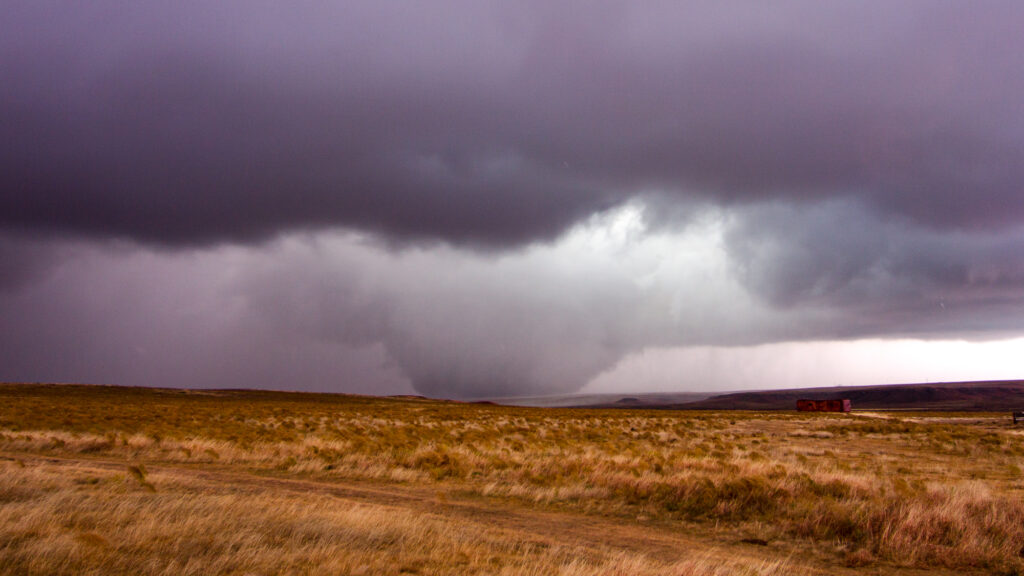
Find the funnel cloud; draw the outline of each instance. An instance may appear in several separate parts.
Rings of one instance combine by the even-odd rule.
[[[1024,128],[1019,101],[1024,88],[1024,7],[1015,2],[957,3],[898,0],[885,8],[815,2],[650,2],[641,5],[585,2],[306,3],[286,7],[274,2],[99,2],[82,3],[12,2],[0,24],[0,380],[50,380],[207,387],[253,387],[470,397],[572,392],[648,358],[631,387],[677,380],[681,388],[741,386],[748,373],[691,352],[712,348],[740,362],[761,344],[811,352],[815,343],[874,342],[1009,342],[1022,336],[1024,302]],[[796,371],[812,365],[797,352],[785,363]]]

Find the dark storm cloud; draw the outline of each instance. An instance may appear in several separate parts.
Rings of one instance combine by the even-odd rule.
[[[1024,4],[891,1],[883,6],[830,2],[337,2],[98,2],[7,2],[0,23],[0,360],[4,379],[105,381],[136,384],[275,387],[473,396],[574,390],[630,354],[647,349],[883,336],[985,338],[1018,333],[1024,322],[1024,35]]]
[[[392,251],[352,234],[290,235],[258,247],[225,247],[186,251],[147,250],[115,245],[50,246],[70,253],[29,286],[0,298],[0,365],[6,380],[71,380],[169,386],[290,388],[383,393],[417,391],[435,396],[464,397],[572,392],[637,348],[700,342],[748,343],[789,333],[786,326],[800,314],[777,315],[758,309],[724,272],[723,254],[709,252],[701,230],[688,237],[645,233],[636,211],[622,210],[592,218],[554,243],[500,255],[434,246]]]
[[[0,156],[4,175],[0,222],[16,228],[66,230],[94,236],[119,236],[171,244],[254,239],[295,227],[354,226],[400,237],[434,237],[461,242],[492,244],[551,237],[570,222],[609,204],[603,193],[586,188],[579,177],[559,173],[560,163],[521,156],[510,139],[509,126],[516,123],[500,101],[503,86],[485,76],[486,61],[457,63],[470,55],[421,55],[419,44],[441,49],[443,28],[407,35],[392,17],[414,17],[392,6],[393,16],[367,7],[341,5],[322,13],[307,6],[291,16],[269,5],[197,5],[172,8],[120,3],[61,6],[18,4],[5,22],[4,88],[0,89],[0,104],[7,114]]]
[[[364,393],[409,393],[413,390],[379,344],[358,338],[327,338],[311,329],[309,317],[282,322],[275,309],[298,310],[288,302],[278,302],[266,309],[267,302],[253,294],[260,286],[249,286],[249,280],[266,281],[262,273],[278,251],[231,249],[177,253],[140,250],[128,246],[27,243],[32,250],[62,254],[61,258],[36,278],[29,288],[0,293],[0,381],[78,382],[196,388],[265,388]],[[306,302],[304,306],[323,311],[356,309],[360,303],[339,300]],[[311,291],[291,282],[293,303]]]
[[[435,396],[464,398],[571,392],[643,350],[749,346],[767,343],[874,336],[985,339],[1017,334],[1024,320],[1022,234],[941,233],[884,221],[862,205],[847,201],[797,208],[783,204],[758,205],[731,211],[706,208],[681,230],[646,228],[639,204],[590,218],[554,242],[499,254],[432,245],[390,251],[358,234],[289,235],[255,247],[224,246],[199,250],[152,250],[124,244],[22,242],[18,251],[55,256],[30,282],[0,295],[0,362],[5,380],[51,380],[196,387],[249,387],[384,393],[418,392]],[[659,380],[703,387],[741,377],[721,367],[737,359],[726,351],[703,371],[671,364],[654,368]],[[785,361],[806,372],[797,359]],[[799,360],[800,346],[789,353]]]
[[[1024,227],[1002,232],[940,232],[881,214],[858,201],[847,199],[800,207],[780,203],[752,206],[734,213],[725,240],[739,279],[753,292],[778,309],[820,308],[839,312],[843,320],[829,328],[815,327],[812,336],[840,338],[878,335],[968,335],[986,331],[1007,334],[1019,329],[1024,317]]]
[[[975,228],[1011,225],[1024,217],[1024,151],[1019,96],[1024,90],[1024,44],[1016,27],[1024,12],[1015,2],[958,3],[898,2],[879,8],[815,2],[755,3],[524,3],[510,8],[497,3],[305,3],[287,7],[269,2],[222,3],[14,2],[0,25],[0,109],[5,117],[0,134],[0,226],[182,245],[257,239],[294,229],[340,226],[370,230],[398,239],[433,238],[459,243],[498,246],[552,238],[575,221],[639,194],[657,193],[729,203],[775,198],[792,201],[856,194],[878,208],[927,225]]]

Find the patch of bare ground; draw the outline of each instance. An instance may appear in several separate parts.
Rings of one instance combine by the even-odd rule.
[[[36,508],[28,517],[0,508],[8,554],[27,533],[46,546],[14,554],[0,573],[39,573],[32,566],[74,568],[73,573],[117,573],[118,569],[153,568],[155,573],[202,573],[210,567],[229,573],[273,573],[312,569],[312,573],[329,573],[341,566],[327,559],[331,552],[364,557],[358,562],[343,563],[355,573],[440,574],[514,573],[603,574],[860,574],[866,572],[831,561],[828,555],[778,542],[736,537],[724,531],[666,522],[649,523],[533,508],[507,501],[424,487],[338,480],[324,481],[273,476],[225,467],[151,465],[144,467],[94,458],[75,459],[4,453],[0,458],[8,496],[12,478],[19,475],[49,494],[61,494],[59,509]],[[219,543],[217,533],[245,521],[254,509],[276,536],[230,533],[228,544]],[[876,565],[868,574],[951,574],[955,572]],[[316,548],[318,544],[331,549],[313,553],[310,560],[295,563],[275,548]],[[199,559],[179,555],[208,548],[249,559],[232,559],[201,553]],[[449,541],[416,542],[408,533],[422,530]],[[327,537],[335,531],[359,530],[373,533],[351,538]],[[137,561],[109,563],[112,552],[135,554]],[[105,485],[115,487],[110,503],[95,497]],[[446,550],[462,547],[454,557],[438,556],[436,548]],[[44,557],[56,554],[62,561],[55,567]],[[69,482],[78,489],[69,494],[59,488]],[[246,550],[239,538],[258,547]],[[481,565],[467,551],[487,560]],[[102,520],[121,525],[104,527]],[[319,510],[334,510],[326,518]],[[366,537],[375,541],[366,549]]]
[[[149,466],[148,471],[123,473],[124,463],[7,456],[5,484],[31,483],[43,489],[45,496],[36,499],[25,492],[1,509],[4,561],[0,572],[14,574],[107,574],[130,573],[194,574],[350,573],[355,574],[688,574],[699,575],[803,573],[802,568],[772,554],[755,555],[703,549],[680,536],[636,529],[599,519],[518,509],[500,504],[490,505],[424,489],[263,477],[231,470]],[[155,488],[139,491],[140,473]]]

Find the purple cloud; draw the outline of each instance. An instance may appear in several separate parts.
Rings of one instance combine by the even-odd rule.
[[[732,345],[819,338],[1015,334],[1024,297],[1024,119],[1018,97],[1024,90],[1024,7],[1014,2],[963,3],[902,1],[876,6],[796,1],[765,3],[444,2],[432,3],[113,2],[53,3],[16,1],[6,7],[0,30],[0,301],[4,366],[20,379],[36,374],[137,382],[193,356],[196,370],[179,372],[182,381],[273,384],[296,372],[308,383],[347,370],[398,389],[471,395],[575,389],[631,352],[654,346]],[[633,270],[606,253],[578,276],[560,274],[588,251],[565,251],[572,237],[636,206],[645,210],[636,245],[618,256],[646,263]],[[359,233],[372,249],[280,252],[305,235],[317,241]],[[192,297],[207,303],[208,312],[185,322],[177,312]],[[124,352],[142,333],[146,349],[170,351],[159,358]],[[209,334],[204,346],[178,345],[191,330]],[[82,346],[61,327],[69,320],[89,339]],[[118,271],[127,274],[122,290],[100,278]],[[108,310],[111,292],[129,309]],[[705,255],[689,260],[675,254],[687,249]],[[174,269],[186,278],[158,283]],[[701,291],[696,272],[713,279]],[[228,282],[220,266],[239,271]],[[173,284],[187,299],[163,292]]]

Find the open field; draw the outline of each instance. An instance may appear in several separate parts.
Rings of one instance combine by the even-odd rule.
[[[258,392],[193,392],[103,387],[0,385],[0,574],[885,574],[1024,573],[1024,427],[1014,429],[1006,413],[856,413],[851,415],[739,412],[538,409],[406,399]]]

